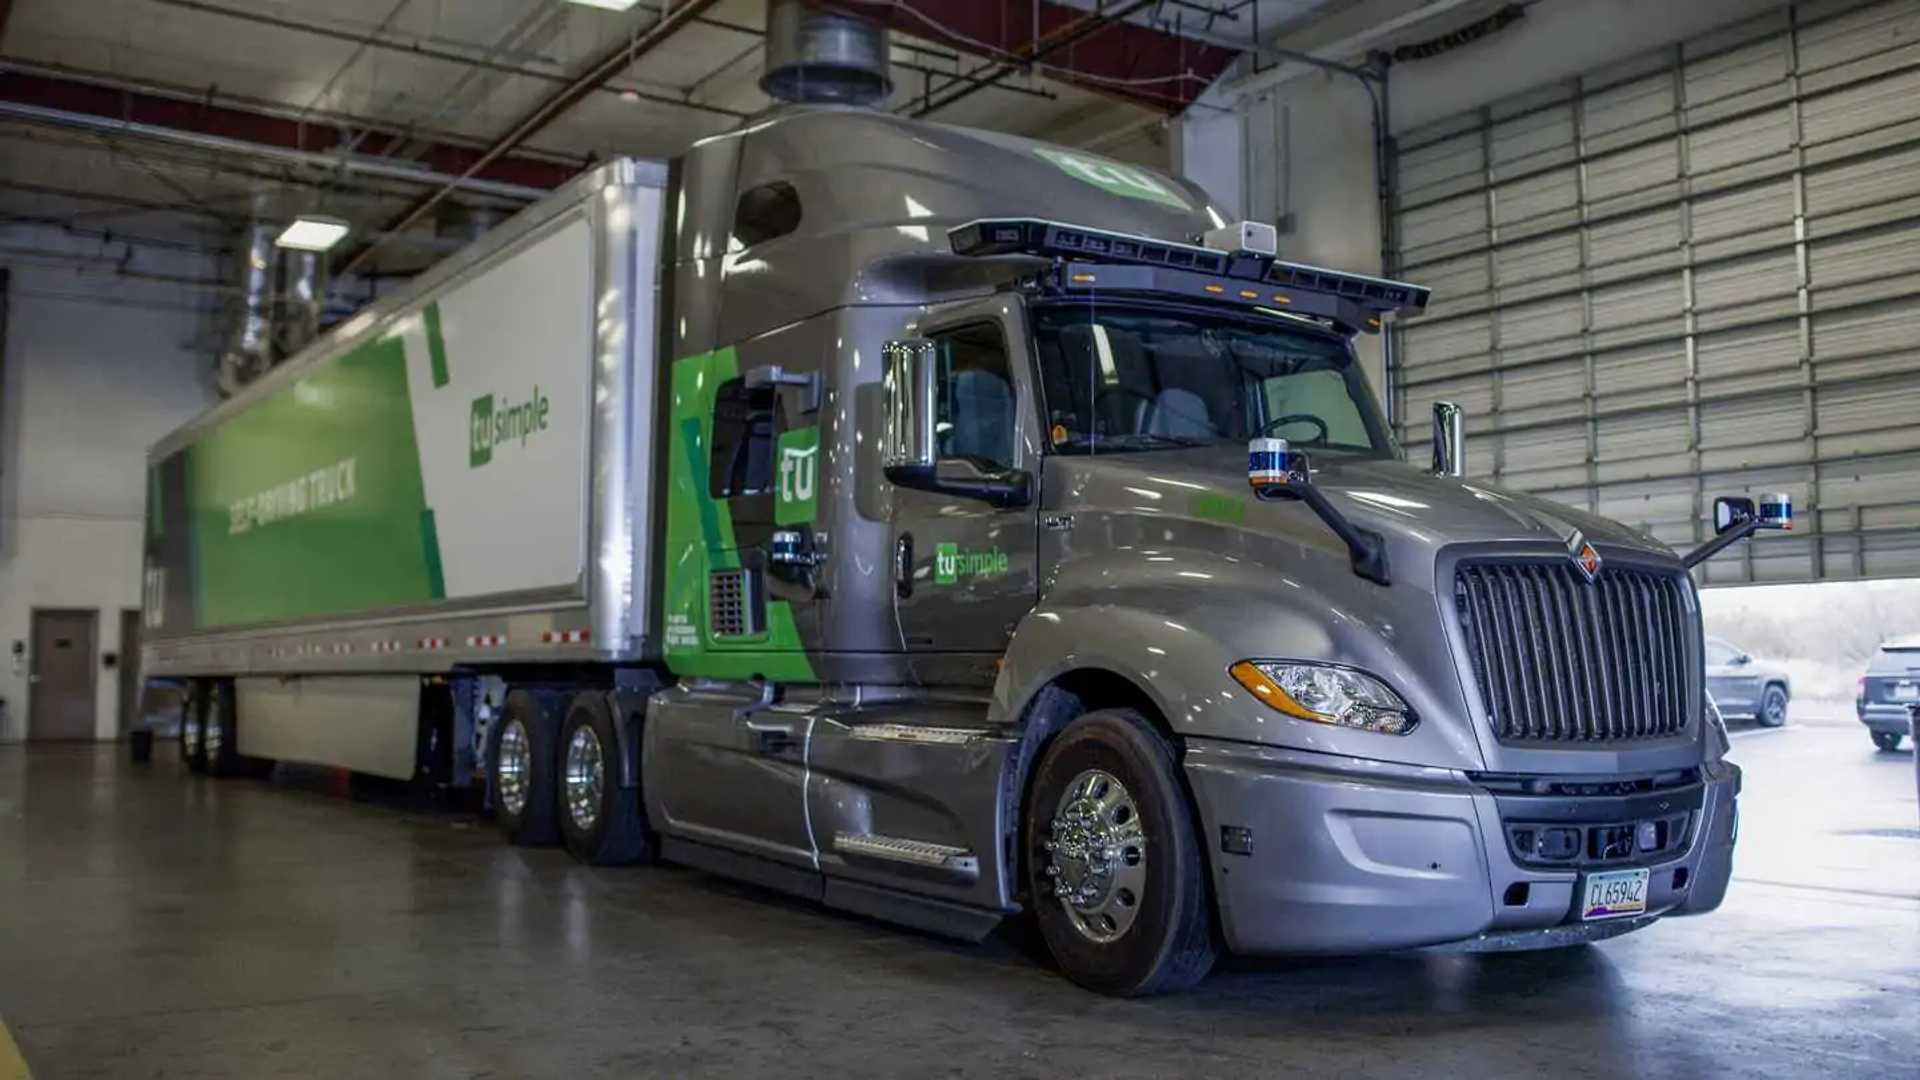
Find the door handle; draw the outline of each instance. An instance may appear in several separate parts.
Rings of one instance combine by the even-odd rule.
[[[902,598],[911,596],[913,588],[914,543],[911,532],[905,532],[897,539],[894,557],[895,580],[897,595]]]
[[[765,754],[782,753],[792,748],[795,740],[791,728],[785,725],[762,725],[748,721],[743,724],[749,733],[754,752]]]

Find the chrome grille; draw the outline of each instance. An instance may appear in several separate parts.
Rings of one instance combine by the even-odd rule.
[[[1514,742],[1618,741],[1668,736],[1684,730],[1690,678],[1687,641],[1693,635],[1682,577],[1606,566],[1591,584],[1568,559],[1548,561],[1477,561],[1460,564],[1455,575],[1456,611],[1482,700],[1497,738]]]

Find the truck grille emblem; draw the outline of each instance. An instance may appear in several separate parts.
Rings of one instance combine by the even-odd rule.
[[[1590,585],[1594,583],[1602,566],[1603,560],[1591,543],[1587,541],[1582,532],[1576,529],[1567,541],[1569,556]]]

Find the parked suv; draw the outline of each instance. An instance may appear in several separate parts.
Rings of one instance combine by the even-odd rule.
[[[1869,729],[1874,744],[1883,751],[1895,751],[1910,728],[1910,706],[1920,703],[1920,635],[1884,643],[1869,662],[1866,673],[1860,680],[1856,711],[1859,718]]]
[[[1708,690],[1724,716],[1750,716],[1766,727],[1777,727],[1785,723],[1791,691],[1790,682],[1784,671],[1756,663],[1750,654],[1725,640],[1708,637],[1705,643],[1705,670]]]

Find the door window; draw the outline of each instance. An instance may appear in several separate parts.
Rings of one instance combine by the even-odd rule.
[[[1726,666],[1731,665],[1738,654],[1736,649],[1724,642],[1714,639],[1708,639],[1705,644],[1705,663],[1709,666]]]
[[[743,378],[735,378],[723,384],[716,393],[714,411],[710,474],[710,492],[714,499],[763,494],[771,490],[776,394],[773,387],[749,389]]]
[[[1014,462],[1015,424],[1015,398],[1005,338],[998,324],[978,323],[930,334],[937,356],[935,430],[937,454],[942,458],[970,458],[985,466],[1010,469]]]

